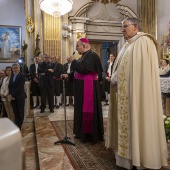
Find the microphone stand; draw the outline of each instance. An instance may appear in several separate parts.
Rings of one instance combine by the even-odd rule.
[[[65,135],[63,139],[58,141],[54,142],[54,145],[62,143],[60,144],[69,144],[75,146],[75,145],[70,139],[67,135],[67,122],[66,118],[67,120],[66,115],[66,106],[65,91],[65,79],[66,78],[62,77],[63,85],[63,89],[64,103],[64,108],[65,122]]]

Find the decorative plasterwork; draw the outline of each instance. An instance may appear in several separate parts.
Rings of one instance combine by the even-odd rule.
[[[83,6],[77,11],[73,17],[87,17],[91,20],[97,20],[114,21],[120,21],[123,19],[121,18],[128,17],[134,17],[139,18],[137,14],[131,9],[127,6],[122,5],[120,4],[116,4],[116,7],[117,9],[120,13],[121,14],[119,18],[115,18],[111,16],[110,15],[107,10],[106,6],[103,6],[102,10],[96,15],[94,16],[90,16],[89,12],[88,12],[91,6],[94,5],[94,2],[90,2],[88,3]]]
[[[101,0],[101,3],[106,4],[111,3],[116,4],[121,0],[109,0],[111,1],[107,0]],[[91,0],[94,2],[100,2],[100,0]]]
[[[82,14],[86,14],[89,9],[94,3],[95,2],[89,2],[87,3],[80,8],[75,14],[74,17],[80,17],[84,15]]]
[[[34,23],[32,19],[30,18],[32,17],[28,17],[27,21],[26,22],[26,26],[27,30],[30,34],[31,37],[31,34],[34,30]]]
[[[137,13],[136,15],[134,11],[133,13],[133,10],[126,6],[119,4],[117,4],[116,7],[120,13],[122,15],[126,17],[134,17],[139,18],[137,15]]]
[[[76,42],[81,38],[85,38],[86,37],[86,33],[80,32],[76,32],[78,33],[75,33],[76,38]]]
[[[96,14],[98,15],[92,16],[91,17],[89,13],[88,18],[91,20],[98,20],[113,21],[121,21],[121,15],[119,18],[115,18],[111,16],[110,15],[107,10],[106,6],[103,6],[99,13]]]

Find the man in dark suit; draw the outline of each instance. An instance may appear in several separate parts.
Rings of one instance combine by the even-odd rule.
[[[55,67],[55,85],[54,94],[55,92],[54,97],[54,106],[56,106],[56,108],[59,108],[59,103],[61,103],[61,98],[60,94],[61,88],[61,79],[62,67],[62,63],[61,65],[58,61],[57,63],[57,59],[59,58],[54,55],[52,55],[51,58],[51,62],[54,63]]]
[[[115,58],[114,54],[110,54],[110,58],[108,63],[106,64],[105,71],[105,77],[106,75],[105,80],[105,92],[106,98],[104,106],[105,105],[109,105],[108,100],[109,102],[110,94],[110,83],[112,72],[113,66],[115,59]]]
[[[73,101],[72,103],[74,107],[74,101],[73,86],[73,81],[70,81],[66,80],[65,83],[65,87],[66,93],[65,91],[66,95],[66,106],[69,106],[69,98],[71,95],[71,97]],[[68,56],[67,61],[68,62],[63,65],[62,74],[70,74],[71,71],[72,73],[71,66],[71,62]]]
[[[37,104],[38,106],[37,101],[37,96],[39,100],[39,106],[40,104],[40,92],[38,82],[39,84],[38,73],[39,57],[37,56],[35,57],[34,58],[34,64],[31,64],[29,70],[30,71],[31,85],[30,89],[31,91],[31,96],[33,100],[33,108],[36,108]]]
[[[44,56],[44,58],[45,60],[39,64],[38,71],[39,79],[39,83],[41,99],[41,112],[39,113],[44,113],[46,106],[46,99],[48,95],[48,100],[49,108],[51,113],[54,113],[54,97],[55,79],[55,67],[54,63],[50,62],[50,58],[49,54],[46,53]]]
[[[15,122],[17,126],[21,129],[23,123],[24,117],[24,109],[26,94],[24,89],[25,81],[25,77],[20,71],[20,65],[17,63],[16,63],[12,65],[12,69],[14,74],[11,77],[9,83],[9,98],[11,101],[11,102],[15,117]]]

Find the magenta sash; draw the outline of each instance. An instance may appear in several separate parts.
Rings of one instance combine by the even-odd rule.
[[[93,84],[93,80],[98,80],[98,74],[96,73],[81,74],[76,72],[74,74],[74,79],[77,79],[84,80],[84,88],[83,105],[82,111],[83,113],[83,133],[92,133],[93,131],[93,124],[94,108],[94,95]]]

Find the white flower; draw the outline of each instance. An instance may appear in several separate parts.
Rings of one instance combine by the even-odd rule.
[[[170,117],[169,117],[166,119],[170,121]]]
[[[170,139],[168,139],[168,142],[170,142]]]
[[[167,120],[166,119],[165,124],[169,124],[169,121]]]
[[[163,119],[166,119],[168,117],[164,115],[163,114]]]

